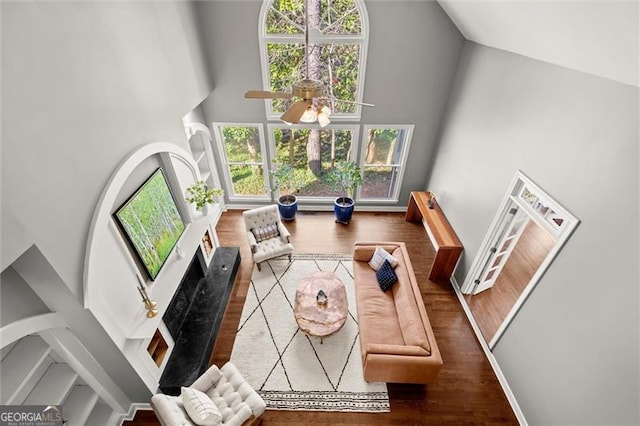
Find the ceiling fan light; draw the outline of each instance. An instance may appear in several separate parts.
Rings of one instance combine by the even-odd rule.
[[[317,115],[318,117],[318,122],[321,127],[326,127],[331,122],[329,118],[331,113],[331,109],[327,106],[323,104],[319,104],[318,107],[319,110]]]
[[[321,127],[325,127],[332,122],[330,120],[329,118],[329,114],[325,113],[323,108],[318,114],[318,122]]]
[[[306,110],[303,114],[300,119],[300,122],[308,123],[312,123],[315,122],[318,118],[318,113],[312,108],[310,107],[306,109]]]

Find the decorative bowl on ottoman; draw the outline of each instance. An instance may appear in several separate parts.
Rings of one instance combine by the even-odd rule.
[[[325,305],[327,302],[327,297],[323,290],[319,290],[316,296],[316,298],[317,304],[321,305]]]

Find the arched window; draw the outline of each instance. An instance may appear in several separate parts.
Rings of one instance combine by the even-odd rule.
[[[361,106],[353,102],[362,102],[368,35],[368,18],[363,0],[264,0],[260,16],[260,38],[263,84],[264,90],[290,92],[293,83],[307,77],[307,68],[309,78],[324,83],[326,92],[332,99],[332,120],[359,120],[361,116]],[[289,99],[266,100],[268,120],[276,120],[293,102]],[[309,18],[309,41],[308,58],[305,58],[305,15]],[[305,2],[308,9],[305,14]]]

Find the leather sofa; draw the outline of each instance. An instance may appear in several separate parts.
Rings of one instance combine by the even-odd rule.
[[[371,382],[416,383],[430,383],[434,381],[443,363],[426,311],[405,244],[401,242],[355,242],[353,270],[364,380]],[[399,261],[394,270],[399,280],[386,293],[381,290],[376,277],[376,271],[367,264],[378,246],[383,248]]]

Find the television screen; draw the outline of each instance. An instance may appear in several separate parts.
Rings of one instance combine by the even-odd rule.
[[[152,280],[155,279],[185,229],[184,225],[163,172],[160,167],[153,174],[116,212],[115,216],[117,220]]]

